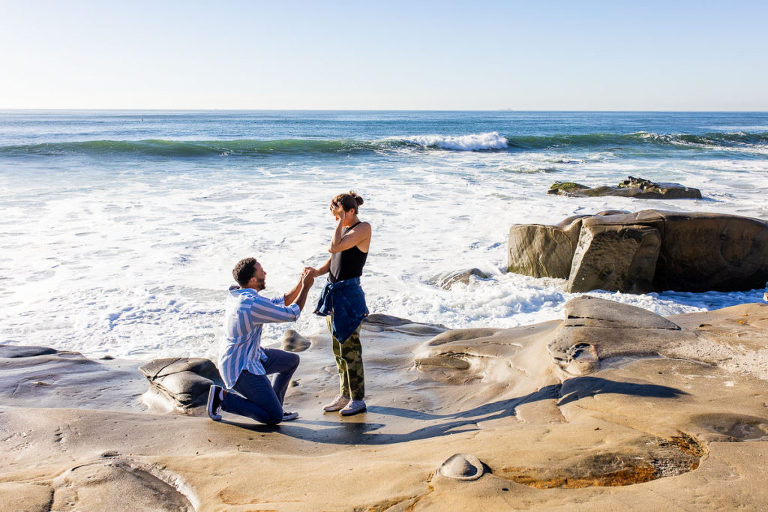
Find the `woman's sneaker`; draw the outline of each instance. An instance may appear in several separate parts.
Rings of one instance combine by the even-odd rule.
[[[337,395],[337,397],[330,403],[324,406],[323,409],[326,412],[334,412],[339,411],[345,407],[350,401],[350,398],[342,395]]]
[[[344,408],[340,410],[340,414],[344,416],[349,416],[357,414],[366,411],[367,408],[365,402],[362,400],[351,400]]]
[[[223,398],[223,389],[219,386],[215,385],[211,385],[209,391],[207,403],[207,412],[210,418],[215,421],[220,421],[221,417],[220,413],[221,409],[221,405]]]

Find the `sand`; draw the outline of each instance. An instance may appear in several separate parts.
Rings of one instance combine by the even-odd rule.
[[[665,319],[636,308],[578,299],[566,309],[566,319],[510,329],[453,330],[376,316],[363,328],[369,412],[346,419],[320,410],[337,393],[337,378],[328,336],[313,336],[286,399],[287,408],[300,411],[300,419],[271,428],[228,414],[220,424],[209,420],[199,408],[188,414],[148,412],[141,398],[148,384],[136,369],[142,361],[91,361],[73,352],[0,359],[0,510],[181,510],[284,511],[617,510],[760,510],[768,506],[768,304],[747,304],[715,311],[673,316]],[[439,467],[456,453],[477,457],[484,467],[479,478],[458,480]],[[454,461],[453,471],[470,470]]]

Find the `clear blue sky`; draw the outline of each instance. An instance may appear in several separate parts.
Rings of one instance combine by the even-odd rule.
[[[134,1],[128,2],[1,0],[0,13],[0,108],[424,109],[607,110],[768,110],[768,2],[678,1],[525,1],[366,1],[258,2]]]

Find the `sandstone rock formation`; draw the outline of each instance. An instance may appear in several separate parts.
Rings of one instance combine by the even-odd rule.
[[[284,334],[282,344],[282,349],[291,352],[301,352],[307,350],[311,345],[311,341],[293,329],[287,329]]]
[[[538,277],[554,277],[568,279],[567,291],[577,292],[595,289],[640,293],[657,290],[697,291],[723,291],[746,290],[764,287],[768,278],[768,222],[756,219],[715,213],[687,213],[653,210],[644,210],[636,213],[609,211],[590,216],[578,216],[567,218],[556,226],[530,225],[514,225],[509,230],[508,271]]]
[[[493,420],[512,413],[525,425],[545,424],[549,441],[562,443],[574,450],[570,454],[546,459],[534,451],[517,450],[514,460],[499,458],[491,449],[478,454],[497,478],[536,488],[585,488],[593,486],[624,486],[687,474],[697,469],[710,451],[712,441],[736,442],[768,439],[768,419],[741,411],[737,414],[714,409],[707,396],[725,394],[735,387],[735,375],[751,374],[747,379],[768,377],[764,344],[760,341],[768,313],[768,306],[760,304],[743,305],[718,311],[712,320],[718,327],[700,321],[704,312],[681,315],[668,319],[644,309],[584,295],[565,303],[565,320],[508,329],[460,329],[443,333],[425,343],[416,361],[417,368],[434,380],[460,387],[484,385],[497,390],[496,402],[478,407],[471,412]],[[589,435],[576,436],[567,426],[578,422],[575,415],[585,413],[591,422],[596,418],[586,411],[599,411],[634,429],[616,433],[620,442],[597,445],[587,439]],[[685,418],[676,429],[663,428],[657,420],[636,415],[638,406],[649,401],[666,410],[665,417]],[[469,465],[455,456],[448,460],[458,474]],[[761,412],[766,406],[762,396],[750,406]],[[504,432],[493,431],[499,447],[505,443]],[[608,426],[601,423],[589,428],[597,434]],[[732,393],[732,405],[741,400],[739,392]],[[565,428],[556,441],[549,433]],[[719,317],[729,318],[727,332]],[[638,428],[640,422],[648,420],[648,427]],[[700,381],[688,382],[695,374]],[[699,408],[712,412],[701,415]],[[621,378],[632,373],[630,381]]]
[[[153,360],[139,367],[139,372],[149,380],[150,388],[144,399],[153,407],[161,406],[164,401],[167,408],[184,411],[205,404],[210,386],[215,383],[221,385],[222,380],[217,368],[210,360],[202,358],[165,358]]]
[[[158,467],[142,467],[129,460],[117,458],[106,458],[98,461],[78,465],[66,471],[53,481],[54,495],[52,500],[52,510],[74,512],[85,510],[125,510],[153,512],[194,512],[196,508],[194,502],[175,488],[171,479],[165,476]],[[130,498],[130,505],[126,506],[126,498]]]
[[[478,511],[519,509],[565,511],[608,510],[670,510],[765,510],[768,505],[768,349],[768,303],[755,303],[664,318],[635,307],[583,296],[567,303],[562,319],[507,329],[485,328],[451,330],[385,315],[371,315],[363,324],[366,353],[366,375],[376,392],[370,394],[368,413],[340,421],[325,414],[318,406],[335,393],[336,369],[330,358],[330,335],[312,337],[317,346],[302,355],[301,386],[289,388],[286,401],[303,419],[271,428],[231,414],[213,423],[201,408],[193,414],[158,414],[147,412],[136,398],[148,385],[134,361],[90,361],[78,354],[66,351],[12,358],[8,354],[50,352],[36,348],[0,346],[0,460],[4,461],[0,489],[0,512],[27,510],[282,510],[305,512],[321,510],[455,510]],[[164,374],[164,362],[152,374]]]
[[[475,480],[479,478],[483,475],[484,469],[482,462],[475,456],[471,454],[465,454],[455,454],[449,458],[439,467],[438,472],[441,476],[458,480]]]
[[[627,180],[622,181],[616,186],[603,186],[592,188],[573,182],[556,182],[548,189],[548,194],[552,194],[581,197],[614,196],[629,197],[647,199],[702,199],[699,189],[687,187],[676,183],[656,183],[646,179],[629,176]]]

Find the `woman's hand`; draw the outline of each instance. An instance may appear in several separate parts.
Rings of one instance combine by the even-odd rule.
[[[319,275],[319,274],[318,270],[313,267],[305,267],[304,270],[305,273],[309,273],[313,278],[317,278]]]
[[[343,221],[345,217],[346,213],[344,210],[342,205],[332,202],[330,206],[330,210],[334,215],[337,221]]]

